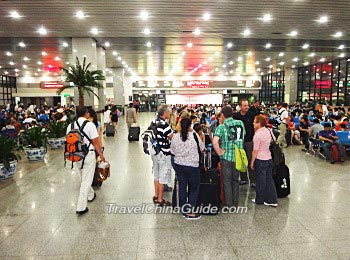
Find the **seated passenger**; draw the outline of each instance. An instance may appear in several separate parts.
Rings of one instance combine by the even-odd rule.
[[[305,146],[306,147],[301,150],[305,152],[309,150],[309,139],[308,141],[310,129],[308,122],[308,117],[306,115],[300,118],[300,122],[299,129],[302,141]]]
[[[298,142],[297,143],[301,144],[301,139],[299,129],[298,131],[295,127],[295,123],[293,121],[293,116],[291,116],[291,119],[289,123],[288,122],[288,127],[291,132],[291,145],[293,145],[293,141],[294,139]]]
[[[330,161],[332,165],[335,161],[331,156],[331,147],[332,145],[336,145],[340,156],[340,161],[344,163],[344,157],[342,144],[338,141],[338,136],[337,136],[335,131],[331,129],[331,125],[327,122],[324,126],[324,130],[320,131],[319,134],[319,139],[325,143],[322,146],[327,159],[330,160]]]
[[[314,138],[315,138],[318,133],[323,130],[324,130],[324,128],[320,123],[319,119],[315,118],[313,121],[314,125],[311,128],[311,132],[310,136]]]
[[[346,129],[348,128],[349,120],[348,118],[343,118],[343,121],[338,122],[338,123],[335,128],[335,131],[346,131],[344,130],[340,130],[341,126],[341,125],[345,125]]]

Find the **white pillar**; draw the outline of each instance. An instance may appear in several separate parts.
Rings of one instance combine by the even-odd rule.
[[[295,102],[297,98],[297,93],[298,73],[298,69],[286,68],[285,69],[285,102],[289,104]]]
[[[99,110],[103,110],[106,103],[106,80],[105,80],[100,83],[102,84],[103,88],[98,90],[98,94],[99,98],[98,100],[95,96],[95,107]],[[101,47],[97,47],[97,69],[100,70],[104,71],[106,68],[106,61],[105,50]]]
[[[81,64],[82,65],[84,57],[86,57],[86,64],[90,63],[92,64],[90,68],[88,69],[92,70],[96,70],[97,68],[97,58],[96,43],[94,39],[90,38],[73,38],[72,41],[72,46],[73,54],[72,52],[73,60],[74,65],[75,63],[76,57],[78,57]],[[90,95],[84,92],[84,96],[85,106],[93,106],[94,108],[94,99],[93,94]],[[74,97],[75,104],[78,105],[79,103],[79,97],[77,89],[75,89]]]
[[[125,103],[124,98],[124,69],[122,68],[113,68],[113,85],[114,103],[116,105],[120,105],[124,107]]]

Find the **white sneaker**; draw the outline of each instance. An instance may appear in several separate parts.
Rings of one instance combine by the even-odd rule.
[[[264,205],[269,206],[276,207],[279,205],[277,203],[273,204],[271,204],[264,202]]]

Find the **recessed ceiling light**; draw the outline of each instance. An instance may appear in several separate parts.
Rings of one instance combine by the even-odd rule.
[[[269,65],[270,70],[272,67],[273,69],[273,65]]]
[[[112,54],[113,56],[117,56],[118,54],[118,52],[117,51],[113,51]]]
[[[268,57],[264,60],[268,62],[272,59],[269,57]]]
[[[305,43],[302,47],[304,49],[305,49],[309,48],[309,44]]]
[[[81,11],[77,11],[76,13],[76,17],[79,19],[84,19],[85,17],[84,13]]]
[[[326,59],[325,58],[321,58],[320,61],[321,62],[325,62]]]
[[[124,61],[122,61],[122,64],[125,65],[127,63]]]
[[[203,14],[203,20],[207,21],[210,20],[211,16],[211,14],[207,12]]]
[[[27,65],[23,65],[23,68],[27,68],[28,66]]]
[[[190,48],[194,45],[190,42],[188,42],[187,45],[188,48]]]
[[[38,73],[34,73],[35,76],[38,76]]]
[[[271,43],[267,43],[265,46],[266,49],[272,48],[270,47],[272,46]]]
[[[145,35],[149,35],[151,31],[150,30],[149,28],[145,28],[143,31],[143,32]]]
[[[338,38],[342,37],[343,35],[343,33],[339,31],[337,32],[333,35],[333,37]]]
[[[110,43],[108,41],[104,43],[105,48],[106,47],[110,47]]]
[[[343,44],[339,46],[338,49],[344,49],[345,47]]]
[[[305,66],[309,65],[309,62],[306,62],[302,64]]]
[[[280,54],[279,52],[279,57],[283,57],[284,55],[284,53],[282,51]]]
[[[201,32],[199,28],[196,28],[194,32],[192,32],[196,35],[200,35]]]
[[[217,68],[215,68],[215,71],[218,72],[220,70]]]
[[[247,53],[247,56],[250,56],[248,57],[252,56],[253,53],[250,51]]]
[[[328,17],[326,16],[322,16],[316,21],[320,23],[321,23],[321,24],[329,22],[328,21]]]
[[[40,61],[37,62],[38,65],[42,65],[42,62]]]
[[[47,54],[44,50],[41,54],[42,56],[46,56]]]
[[[298,56],[297,58],[296,56],[293,60],[294,62],[298,62],[299,60]]]
[[[258,61],[256,61],[255,64],[258,65],[261,63]]]
[[[246,28],[248,29],[245,29],[242,33],[244,37],[249,36],[251,33],[250,29]]]
[[[266,14],[261,18],[260,19],[264,22],[270,22],[272,20],[272,16],[270,14]]]
[[[4,74],[7,75],[8,73],[8,71],[4,71]]]
[[[181,54],[183,56],[187,55],[185,54],[187,53],[183,51]]]
[[[286,63],[284,62],[283,62],[278,63],[282,66]]]
[[[291,33],[289,35],[293,37],[294,37],[298,35],[298,32],[294,30],[295,31],[291,31]]]
[[[23,48],[26,47],[25,43],[24,42],[20,42],[18,45]]]
[[[314,57],[315,55],[315,53],[310,53],[309,55],[310,57]]]
[[[292,68],[295,68],[297,66],[293,65],[292,64]]]
[[[221,67],[226,68],[228,66],[225,64]]]
[[[231,61],[230,60],[229,65],[233,65],[234,63],[235,62]]]
[[[100,31],[96,28],[92,28],[91,31],[92,34],[97,35],[99,32]]]
[[[150,17],[149,16],[148,12],[144,10],[145,11],[141,11],[140,16],[140,17],[142,20],[146,20]]]
[[[15,68],[17,69],[14,69],[15,72],[19,72],[19,69]]]
[[[63,47],[68,47],[69,46],[67,42],[63,42],[62,46],[63,44]]]
[[[151,42],[147,42],[146,45],[147,47],[151,47],[152,45],[152,43]]]
[[[342,53],[338,56],[341,58],[345,57],[345,55],[346,54]]]
[[[12,61],[10,61],[9,64],[10,65],[12,66],[16,64]]]
[[[43,71],[39,68],[36,70],[39,72]]]
[[[17,11],[11,11],[10,13],[10,17],[16,19],[18,19],[22,17]]]
[[[219,51],[215,51],[214,55],[217,56],[221,55],[220,54]]]
[[[60,59],[57,55],[55,58],[55,61],[59,61]]]
[[[6,52],[7,57],[8,56],[12,56],[12,53],[8,51],[9,52]]]
[[[232,48],[233,47],[233,43],[232,42],[228,42],[230,43],[227,43],[227,48]]]
[[[257,71],[260,72],[262,70],[259,68],[257,68]]]
[[[118,61],[121,61],[122,59],[119,55],[117,58]]]
[[[37,32],[41,35],[46,35],[47,33],[47,29],[42,26],[42,27],[39,28]]]
[[[242,57],[240,55],[237,59],[237,61],[240,61],[238,62],[242,61]]]
[[[28,57],[24,57],[23,60],[25,61],[29,61],[29,58]]]

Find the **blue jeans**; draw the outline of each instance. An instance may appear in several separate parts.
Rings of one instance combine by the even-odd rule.
[[[233,162],[222,159],[221,161],[223,180],[223,186],[225,197],[226,206],[231,207],[237,207],[239,202],[239,173],[236,169],[235,164],[235,162]]]
[[[331,160],[331,147],[333,144],[336,145],[339,152],[340,159],[344,157],[342,144],[338,141],[340,140],[335,140],[332,145],[330,142],[324,142],[322,146],[322,147],[327,159],[330,160]]]
[[[188,207],[192,207],[192,211],[195,211],[197,205],[197,201],[199,193],[200,183],[200,172],[199,167],[184,166],[174,163],[174,168],[178,180],[179,196],[179,206],[182,207],[186,204],[190,204],[186,209],[186,213]]]
[[[255,203],[258,204],[264,204],[264,202],[271,204],[273,204],[277,203],[277,194],[275,184],[273,178],[272,179],[273,161],[271,160],[262,160],[256,159],[254,163],[254,167],[256,172],[256,196]]]

